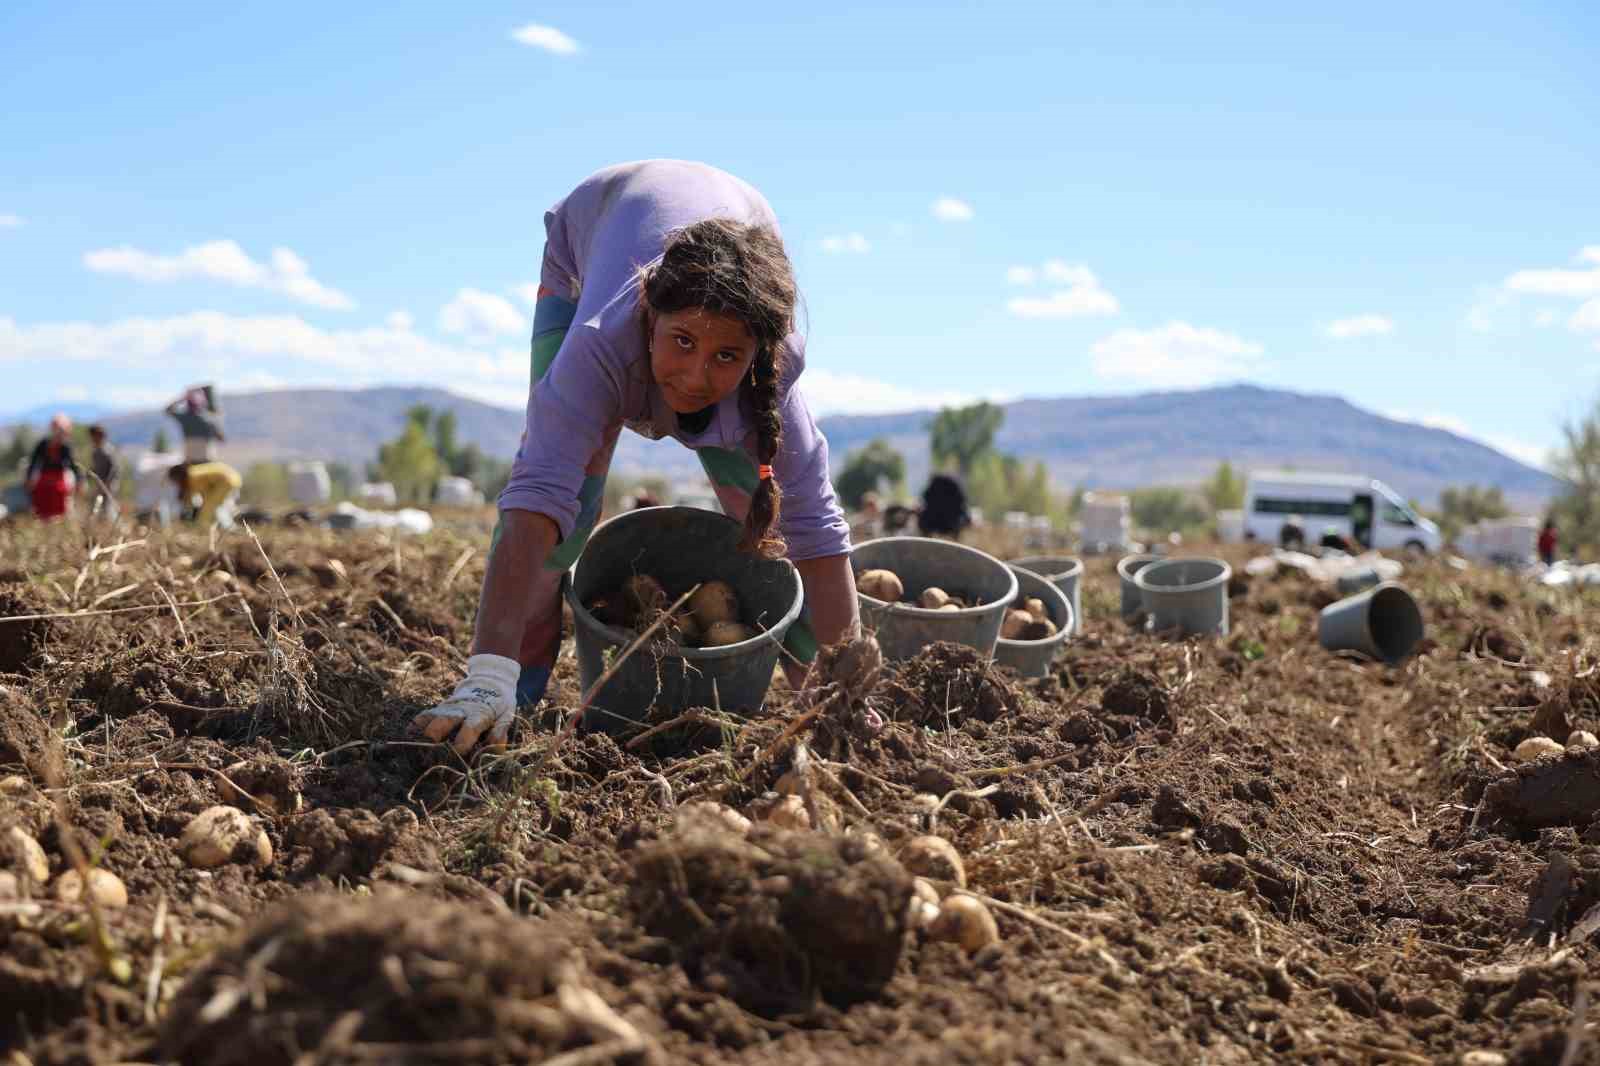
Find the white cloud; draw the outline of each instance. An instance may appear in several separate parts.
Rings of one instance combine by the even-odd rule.
[[[1121,309],[1115,297],[1102,287],[1098,279],[1087,266],[1066,263],[1060,260],[1052,260],[1045,263],[1040,273],[1049,282],[1067,287],[1055,291],[1044,297],[1014,297],[1006,304],[1011,313],[1026,318],[1060,318],[1115,314]],[[1026,272],[1031,277],[1036,275],[1032,268],[1014,267],[1011,271]]]
[[[563,32],[553,27],[530,23],[519,28],[512,33],[513,39],[525,45],[538,48],[556,55],[572,55],[580,51],[579,43]]]
[[[950,197],[941,197],[933,202],[931,209],[933,215],[941,221],[954,222],[972,221],[975,213],[971,205],[962,200]]]
[[[509,286],[507,290],[519,298],[531,310],[536,307],[539,285],[535,282],[525,282]]]
[[[13,213],[0,213],[0,228],[16,228],[23,225],[23,219],[19,216]]]
[[[1503,284],[1508,291],[1519,293],[1579,297],[1600,296],[1600,265],[1593,269],[1582,270],[1562,269],[1533,269],[1517,271],[1508,277]]]
[[[445,332],[472,338],[485,338],[501,335],[525,334],[530,328],[527,319],[504,297],[469,287],[460,289],[454,299],[440,310],[438,320],[439,328]]]
[[[414,323],[413,316],[406,311],[394,311],[385,317],[385,325],[392,330],[407,331],[411,329]]]
[[[870,251],[871,245],[863,235],[857,232],[852,232],[848,234],[824,237],[821,241],[821,246],[824,251],[830,254],[864,254]]]
[[[1393,332],[1394,326],[1392,321],[1388,316],[1377,314],[1364,314],[1333,321],[1328,326],[1326,330],[1328,336],[1337,339],[1343,339],[1367,336],[1387,335]]]
[[[148,283],[165,283],[195,278],[221,281],[241,287],[276,292],[299,302],[326,309],[351,310],[356,304],[346,295],[310,277],[308,263],[290,249],[283,247],[273,248],[267,264],[254,260],[233,240],[219,240],[191,246],[175,256],[162,256],[127,246],[90,251],[83,256],[85,266],[93,272],[126,276]]]
[[[1263,346],[1215,329],[1195,326],[1179,321],[1151,330],[1122,329],[1095,343],[1091,349],[1093,370],[1098,376],[1110,379],[1124,378],[1172,387],[1200,386],[1247,375],[1260,365]]]
[[[1585,301],[1568,321],[1569,329],[1580,332],[1600,332],[1600,298]]]
[[[1032,267],[1024,266],[1013,266],[1006,269],[1006,280],[1008,284],[1017,285],[1032,285],[1037,279],[1037,273]]]
[[[1545,328],[1552,326],[1558,321],[1559,313],[1556,309],[1546,308],[1536,312],[1534,319],[1536,327]]]
[[[800,380],[809,406],[817,415],[838,414],[873,414],[928,409],[972,403],[985,399],[1000,402],[1013,397],[998,395],[983,395],[953,390],[924,390],[852,374],[839,373],[817,368],[808,368]]]

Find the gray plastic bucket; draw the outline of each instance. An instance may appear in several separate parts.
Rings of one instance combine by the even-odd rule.
[[[1001,637],[997,640],[994,655],[996,661],[1013,669],[1022,677],[1033,678],[1046,676],[1056,653],[1072,636],[1075,617],[1072,603],[1058,586],[1035,572],[1014,563],[1011,568],[1018,582],[1018,593],[1011,609],[1019,608],[1027,599],[1036,597],[1042,600],[1051,619],[1059,630],[1052,636],[1037,640],[1023,641]]]
[[[866,570],[888,569],[900,576],[906,596],[914,598],[930,587],[939,587],[953,595],[980,599],[981,605],[954,611],[927,610],[908,603],[890,603],[859,593],[863,625],[874,632],[887,660],[909,660],[930,643],[945,641],[970,646],[985,656],[993,656],[1005,610],[1016,597],[1018,582],[1010,568],[986,553],[954,542],[920,537],[887,537],[864,542],[853,549],[850,562],[856,575]]]
[[[1382,578],[1374,568],[1366,567],[1348,572],[1339,575],[1335,582],[1338,593],[1343,597],[1348,597],[1369,588],[1373,588],[1382,582]]]
[[[698,582],[719,579],[731,584],[741,603],[741,621],[766,631],[756,638],[723,647],[674,649],[660,656],[648,645],[635,652],[596,695],[585,718],[586,727],[611,731],[645,719],[653,706],[672,711],[720,705],[725,711],[753,711],[762,705],[780,654],[780,642],[803,608],[800,575],[789,561],[764,559],[737,550],[743,526],[722,514],[688,507],[659,507],[629,511],[607,520],[593,531],[566,584],[566,599],[574,615],[580,679],[585,693],[599,678],[609,662],[635,637],[631,631],[605,625],[588,611],[585,602],[616,589],[630,576],[643,572],[658,578],[673,600]]]
[[[1319,616],[1318,633],[1319,643],[1328,650],[1354,650],[1392,665],[1404,660],[1423,638],[1425,627],[1420,609],[1413,597],[1400,585],[1390,582],[1341,600],[1323,609]]]
[[[1229,629],[1228,584],[1232,574],[1231,567],[1224,561],[1210,558],[1186,557],[1150,563],[1137,571],[1134,579],[1142,595],[1143,608],[1148,617],[1147,628],[1157,631],[1178,629],[1185,635],[1210,634],[1227,635]]]
[[[1135,576],[1139,570],[1152,563],[1161,561],[1162,557],[1149,554],[1134,554],[1123,557],[1117,564],[1117,573],[1119,577],[1121,594],[1121,615],[1125,620],[1133,618],[1143,609],[1143,595],[1136,583]]]
[[[1070,602],[1072,609],[1072,632],[1075,636],[1082,628],[1082,602],[1081,581],[1084,571],[1084,563],[1077,557],[1035,556],[1011,560],[1010,565],[1028,570],[1045,578],[1063,592]]]

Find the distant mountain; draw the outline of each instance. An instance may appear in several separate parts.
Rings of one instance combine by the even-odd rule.
[[[1154,484],[1198,484],[1225,458],[1239,467],[1276,466],[1366,473],[1388,482],[1404,495],[1431,503],[1445,486],[1471,483],[1499,486],[1518,507],[1534,508],[1560,490],[1556,479],[1480,443],[1449,432],[1382,417],[1339,398],[1246,386],[1125,396],[1028,399],[1008,404],[997,447],[1029,460],[1043,460],[1058,487],[1129,489]],[[359,465],[375,457],[378,445],[402,431],[406,409],[418,403],[456,412],[459,439],[498,457],[513,455],[523,430],[523,412],[489,405],[438,389],[390,387],[360,390],[288,390],[224,396],[228,440],[223,456],[241,466],[262,459],[319,458]],[[835,416],[822,420],[836,470],[850,452],[876,437],[884,437],[907,456],[910,484],[919,485],[928,471],[927,430],[933,411],[869,416]],[[652,442],[624,433],[612,467],[619,474],[658,473],[676,481],[702,477],[692,453],[670,442]],[[159,427],[175,440],[175,422],[154,411],[103,416],[102,421],[117,444],[147,446]]]
[[[0,414],[0,424],[35,424],[40,431],[56,413],[64,413],[75,421],[88,421],[96,418],[107,412],[108,408],[101,405],[89,403],[68,403],[42,405],[21,411]]]

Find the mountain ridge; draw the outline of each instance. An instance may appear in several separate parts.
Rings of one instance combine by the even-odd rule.
[[[1238,384],[1205,389],[1108,396],[1028,397],[1004,404],[1006,415],[995,446],[1029,461],[1044,461],[1056,486],[1127,490],[1155,484],[1198,485],[1225,459],[1237,467],[1278,466],[1358,472],[1383,479],[1403,494],[1430,504],[1446,486],[1473,483],[1497,486],[1519,507],[1536,508],[1559,491],[1560,481],[1489,446],[1445,430],[1395,420],[1361,408],[1342,397]],[[222,396],[229,439],[222,454],[232,463],[317,458],[361,466],[403,428],[407,408],[420,403],[456,413],[458,438],[500,458],[513,455],[522,434],[524,414],[432,387],[387,386],[360,390],[296,389]],[[836,473],[851,451],[880,436],[907,455],[908,484],[919,485],[928,472],[927,426],[936,412],[930,410],[871,415],[835,415],[820,419]],[[693,454],[670,441],[654,442],[624,433],[614,458],[613,470],[628,477],[654,472],[674,480],[696,480],[702,476]],[[101,414],[114,444],[147,446],[159,427],[175,439],[176,424],[159,410]]]

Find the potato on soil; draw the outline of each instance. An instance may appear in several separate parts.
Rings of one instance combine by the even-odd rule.
[[[702,644],[707,647],[717,647],[730,645],[751,639],[758,635],[758,631],[753,628],[734,621],[720,621],[711,624],[706,630]]]
[[[1036,621],[1050,621],[1050,616],[1043,600],[1037,597],[1030,597],[1025,601],[1024,608],[1029,615]]]
[[[998,926],[988,909],[979,899],[954,893],[940,904],[937,916],[927,930],[930,938],[958,943],[969,955],[999,940]]]
[[[689,601],[689,609],[701,626],[709,632],[717,623],[737,622],[740,616],[740,606],[738,598],[732,587],[726,581],[714,580],[702,584]]]
[[[206,809],[194,818],[185,829],[180,839],[179,850],[186,862],[197,868],[208,869],[239,860],[259,867],[271,864],[273,854],[270,841],[265,832],[257,827],[253,819],[237,808],[224,805],[217,805]]]
[[[762,820],[768,823],[785,829],[798,830],[811,828],[811,820],[802,798],[798,795],[784,795],[776,802],[767,807],[762,816]]]
[[[1526,739],[1517,745],[1513,753],[1513,759],[1518,762],[1531,762],[1548,755],[1559,754],[1565,751],[1565,747],[1560,743],[1548,737],[1536,736]]]
[[[961,887],[965,887],[966,881],[964,867],[961,857],[952,844],[939,836],[925,835],[912,839],[899,854],[900,861],[908,871],[926,878],[951,881]]]
[[[937,610],[951,603],[951,597],[944,590],[935,586],[931,586],[922,592],[917,603],[923,608]]]
[[[892,603],[900,601],[904,594],[904,586],[897,574],[887,569],[871,569],[863,572],[855,579],[858,591],[872,598]]]
[[[121,879],[109,871],[99,868],[90,868],[89,873],[89,890],[100,907],[110,909],[120,909],[126,907],[128,900],[127,890]],[[56,899],[65,903],[75,903],[83,898],[83,882],[77,870],[68,870],[57,878],[52,890]]]
[[[1568,736],[1567,747],[1578,750],[1585,750],[1600,747],[1600,740],[1594,733],[1584,730],[1575,730]]]
[[[0,844],[9,855],[9,865],[27,874],[40,886],[49,881],[49,862],[44,850],[34,837],[18,826],[11,826],[0,840]]]
[[[679,807],[677,817],[680,825],[692,824],[698,820],[726,829],[741,836],[747,834],[752,824],[748,818],[724,804],[708,801],[695,801]]]
[[[1001,636],[1006,639],[1016,640],[1023,639],[1022,634],[1027,627],[1035,621],[1026,610],[1008,609],[1002,624]]]
[[[646,574],[638,574],[627,578],[622,587],[622,600],[627,619],[630,624],[649,623],[668,605],[668,599],[664,588],[656,578]]]

